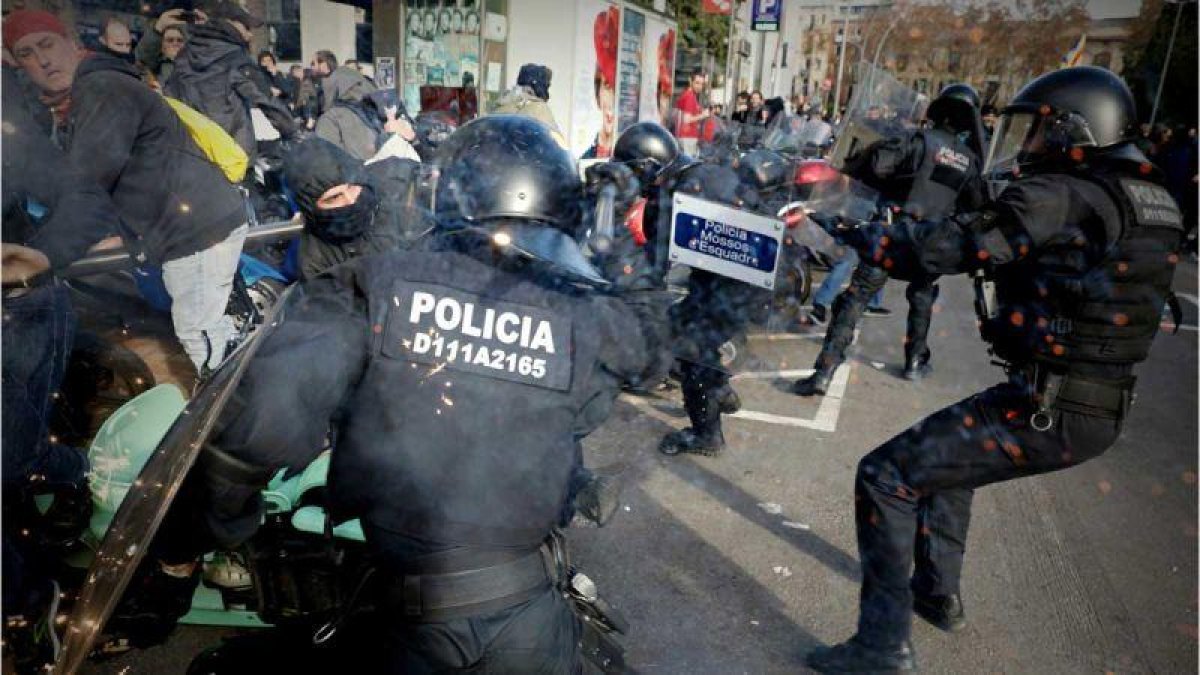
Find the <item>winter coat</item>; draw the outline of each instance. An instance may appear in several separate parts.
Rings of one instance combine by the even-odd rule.
[[[146,31],[138,42],[134,52],[139,63],[142,63],[153,75],[161,87],[172,75],[174,68],[174,61],[162,56],[162,34],[152,28]],[[173,27],[182,30],[179,25]]]
[[[163,87],[164,94],[183,101],[211,119],[232,135],[252,161],[256,156],[256,143],[250,112],[251,107],[259,108],[285,139],[294,136],[295,126],[290,111],[273,96],[257,65],[251,61],[246,43],[224,20],[193,26],[188,41],[175,61],[174,71]]]
[[[57,270],[84,256],[89,246],[118,231],[118,219],[109,195],[69,162],[65,153],[53,145],[35,121],[20,91],[20,85],[13,68],[3,66],[3,125],[7,132],[1,145],[4,177],[2,182],[3,208],[2,237],[4,242],[32,246],[48,256],[52,269]],[[36,227],[28,216],[27,208],[31,200],[48,209],[46,216]]]
[[[84,60],[77,70],[73,86],[66,148],[73,165],[94,179],[111,196],[122,222],[121,233],[127,247],[137,257],[153,264],[179,259],[215,245],[248,220],[243,196],[197,146],[175,112],[162,97],[145,85],[133,65],[112,57],[96,54]]]
[[[326,112],[318,119],[315,130],[317,136],[333,143],[360,161],[366,161],[375,155],[383,140],[383,121],[375,110],[364,105],[364,98],[377,89],[366,78],[351,68],[340,67],[323,81],[327,104],[331,103]]]
[[[552,136],[561,146],[566,147],[565,139],[553,116],[552,112],[546,100],[537,97],[529,87],[517,86],[503,94],[491,114],[514,114],[533,118],[545,124],[551,131]]]

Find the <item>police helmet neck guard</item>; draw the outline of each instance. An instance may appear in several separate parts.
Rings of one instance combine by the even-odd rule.
[[[682,154],[678,143],[672,134],[659,124],[647,121],[633,124],[621,134],[614,147],[612,161],[623,163],[629,166],[644,184],[653,183],[666,169],[674,164]]]
[[[1022,88],[1003,112],[988,158],[988,171],[1009,170],[1028,171],[1080,162],[1084,157],[1108,155],[1131,137],[1136,118],[1136,108],[1131,91],[1120,78],[1106,69],[1085,66],[1063,69],[1040,76]]]

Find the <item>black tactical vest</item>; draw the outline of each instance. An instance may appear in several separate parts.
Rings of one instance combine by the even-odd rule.
[[[363,258],[357,262],[360,291],[368,303],[373,339],[370,360],[352,398],[333,453],[330,481],[332,506],[338,518],[361,517],[373,524],[432,543],[470,546],[537,547],[558,519],[576,458],[581,416],[601,401],[609,404],[619,391],[613,364],[604,362],[616,335],[635,333],[633,314],[614,298],[556,289],[453,252],[410,251]]]
[[[1032,263],[1002,266],[994,276],[1000,306],[992,318],[982,317],[982,334],[999,357],[1016,364],[1037,361],[1066,368],[1079,363],[1126,365],[1144,361],[1159,327],[1164,306],[1168,300],[1183,233],[1181,212],[1164,187],[1144,179],[1097,170],[1084,175],[1063,176],[1063,180],[1090,184],[1096,201],[1087,208],[1094,222],[1083,229],[1089,233],[1061,244],[1048,255],[1034,254]]]
[[[927,129],[914,134],[923,139],[924,153],[913,173],[894,177],[897,187],[896,194],[884,194],[885,198],[901,206],[902,212],[918,220],[938,220],[953,214],[958,196],[968,181],[979,173],[979,160],[971,150],[954,136],[940,129]]]

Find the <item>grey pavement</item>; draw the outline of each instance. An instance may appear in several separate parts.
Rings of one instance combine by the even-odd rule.
[[[859,575],[853,525],[852,480],[858,458],[924,416],[1002,379],[977,335],[967,279],[945,279],[933,327],[934,375],[916,385],[899,379],[905,306],[902,283],[890,282],[885,303],[894,316],[862,321],[843,397],[833,403],[799,399],[780,389],[795,378],[776,378],[770,373],[810,368],[820,336],[754,336],[751,359],[736,382],[748,418],[726,420],[727,452],[715,458],[662,456],[654,448],[665,431],[685,425],[676,391],[649,398],[622,397],[611,420],[587,441],[588,464],[625,466],[623,505],[612,525],[569,532],[575,559],[633,624],[625,642],[632,667],[644,673],[804,673],[803,656],[812,647],[845,639],[854,629]],[[1160,334],[1150,360],[1140,367],[1137,401],[1121,441],[1100,458],[1065,472],[983,488],[976,495],[962,587],[970,626],[950,636],[916,620],[913,637],[922,671],[936,673],[1194,673],[1197,669],[1197,266],[1181,265],[1176,288],[1184,293],[1187,331]],[[184,626],[167,645],[121,659],[91,672],[183,672],[189,658],[222,632]],[[837,412],[834,431],[819,430],[832,413]]]

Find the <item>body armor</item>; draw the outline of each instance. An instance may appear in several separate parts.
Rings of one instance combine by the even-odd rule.
[[[1095,171],[1085,176],[1065,177],[1091,187],[1098,200],[1107,196],[1112,206],[1092,205],[1101,216],[1081,225],[1084,231],[1093,230],[1056,246],[1028,262],[1007,265],[978,279],[981,331],[997,355],[1010,363],[1025,364],[1033,361],[1064,368],[1081,362],[1115,365],[1133,364],[1145,359],[1159,327],[1163,305],[1173,298],[1171,288],[1182,232],[1182,215],[1165,188],[1152,182],[1119,174]]]

